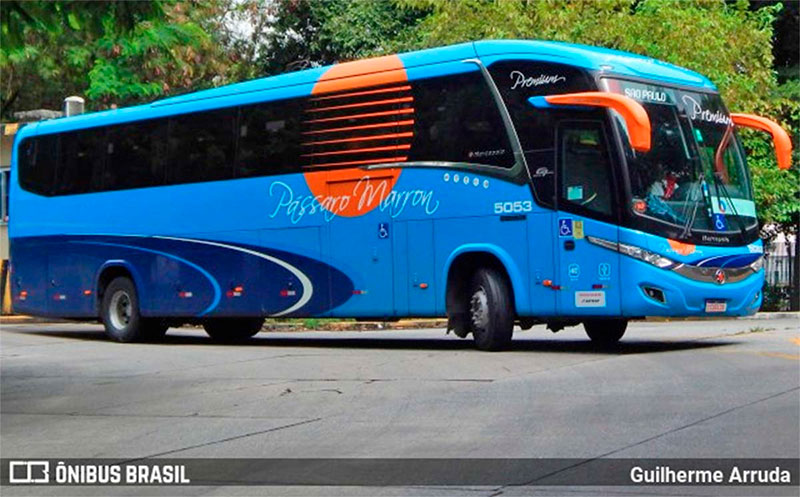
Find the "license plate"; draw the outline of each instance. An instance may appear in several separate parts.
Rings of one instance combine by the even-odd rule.
[[[725,301],[721,301],[707,300],[705,306],[705,312],[710,313],[718,313],[725,312],[727,308],[727,304]]]

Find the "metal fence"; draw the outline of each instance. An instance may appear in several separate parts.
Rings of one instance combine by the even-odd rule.
[[[766,247],[765,270],[765,276],[767,284],[774,286],[791,286],[792,282],[792,261],[796,248],[796,242],[790,238],[776,241],[770,244]]]
[[[774,286],[791,286],[791,266],[792,258],[787,255],[777,255],[769,254],[765,260],[765,276],[767,284]]]

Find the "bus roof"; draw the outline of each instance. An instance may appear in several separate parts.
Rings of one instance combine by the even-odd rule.
[[[524,55],[547,61],[573,65],[591,70],[605,70],[612,74],[658,80],[667,83],[701,87],[714,90],[715,86],[705,77],[695,72],[648,57],[616,50],[562,42],[519,40],[486,40],[398,54],[406,68],[428,65],[476,57]],[[330,66],[321,67],[233,84],[218,88],[185,94],[156,101],[151,105],[158,106],[255,91],[260,91],[301,84],[314,84]]]
[[[643,78],[664,83],[698,87],[707,90],[716,90],[715,86],[705,77],[695,72],[645,56],[609,49],[562,42],[523,40],[485,40],[398,54],[405,68],[418,67],[479,57],[513,57],[517,55],[544,61],[566,64],[594,71],[603,71],[610,75]],[[179,113],[201,110],[178,104],[203,103],[202,108],[211,108],[209,100],[264,91],[313,85],[332,66],[325,66],[232,84],[217,88],[184,94],[159,100],[146,104],[42,122],[22,129],[20,135],[37,134],[41,132],[58,132],[87,127],[139,120],[174,113],[173,105],[180,107]]]

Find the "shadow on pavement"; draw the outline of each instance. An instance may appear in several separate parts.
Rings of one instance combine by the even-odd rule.
[[[451,335],[443,338],[402,338],[402,329],[382,332],[386,333],[386,337],[337,337],[335,332],[331,332],[331,337],[303,336],[303,332],[297,332],[297,336],[270,336],[270,333],[262,333],[253,338],[235,343],[221,343],[212,341],[209,337],[171,332],[158,342],[139,344],[120,344],[120,346],[142,346],[197,345],[216,347],[249,347],[256,346],[322,348],[340,349],[344,348],[359,349],[440,350],[476,350],[471,339],[459,339]],[[542,339],[528,332],[514,339],[506,352],[529,351],[533,352],[623,354],[640,354],[702,349],[732,345],[739,342],[716,339],[712,340],[683,340],[669,341],[637,340],[634,336],[623,340],[612,348],[602,348],[587,340],[576,340],[571,337],[562,340],[550,339]],[[102,330],[33,330],[7,329],[3,332],[81,340],[110,342]]]

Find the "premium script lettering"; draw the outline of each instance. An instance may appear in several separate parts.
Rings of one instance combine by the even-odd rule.
[[[707,109],[703,109],[701,105],[696,99],[689,95],[684,95],[681,97],[686,108],[687,113],[691,120],[699,120],[717,124],[728,125],[731,123],[731,117],[722,111],[712,111]]]
[[[534,76],[526,77],[525,74],[520,71],[515,70],[510,73],[510,77],[513,82],[511,89],[512,90],[519,88],[526,88],[558,83],[566,80],[566,77],[559,75],[551,75],[541,74],[535,77]]]

